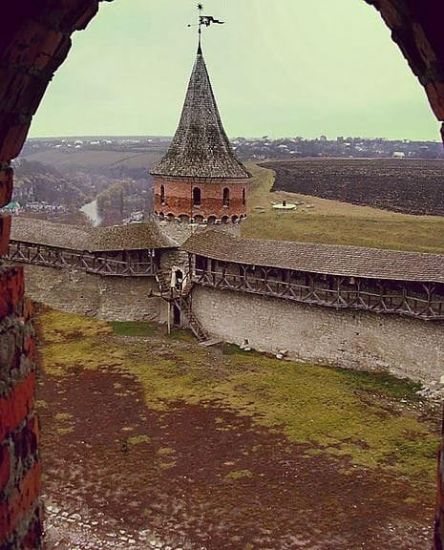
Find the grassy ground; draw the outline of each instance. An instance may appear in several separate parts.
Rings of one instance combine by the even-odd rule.
[[[41,351],[45,375],[58,378],[82,371],[118,372],[125,376],[135,377],[143,388],[146,404],[150,410],[162,412],[179,402],[205,406],[215,403],[239,415],[249,417],[254,424],[285,435],[289,441],[307,445],[307,455],[326,455],[340,457],[342,469],[345,457],[351,465],[389,472],[421,486],[421,490],[433,492],[435,468],[435,454],[438,443],[436,429],[423,419],[428,409],[417,398],[415,384],[388,376],[339,370],[306,364],[283,362],[259,354],[242,352],[231,346],[212,349],[202,348],[181,332],[170,339],[163,334],[163,329],[147,324],[112,324],[47,310],[40,315],[39,323],[42,342]],[[60,416],[60,429],[70,429],[70,419]],[[232,477],[249,475],[236,472]]]
[[[416,216],[389,212],[368,207],[364,207],[328,200],[282,192],[270,193],[274,178],[274,172],[251,164],[247,166],[254,176],[249,202],[250,206],[249,216],[242,228],[242,234],[247,237],[254,238],[274,239],[317,242],[437,253],[444,253],[444,217]],[[289,202],[304,202],[296,211],[284,212],[272,211],[271,202],[279,202],[285,199]],[[311,204],[313,208],[306,207]]]

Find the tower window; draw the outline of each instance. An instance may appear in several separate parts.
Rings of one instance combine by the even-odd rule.
[[[228,207],[230,203],[230,192],[228,188],[224,188],[223,193],[223,206],[224,206]]]
[[[200,206],[201,204],[201,189],[196,187],[193,190],[193,206]]]
[[[242,203],[244,207],[246,204],[246,191],[244,187],[242,190]]]
[[[160,190],[160,200],[162,205],[166,204],[165,203],[165,189],[164,185],[161,185]]]

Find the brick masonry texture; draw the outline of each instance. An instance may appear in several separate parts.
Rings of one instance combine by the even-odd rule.
[[[199,287],[195,287],[192,294],[193,311],[200,322],[211,335],[239,345],[247,338],[252,348],[261,351],[276,353],[280,350],[288,350],[290,358],[348,368],[375,371],[387,371],[395,375],[421,381],[437,381],[444,373],[444,341],[443,337],[444,324],[427,323],[395,316],[346,311],[332,311],[324,308],[286,302],[282,300]]]
[[[42,531],[38,498],[40,483],[40,465],[38,453],[38,421],[34,413],[34,406],[36,382],[36,350],[32,320],[32,309],[24,297],[24,278],[22,268],[4,268],[0,269],[0,542],[0,548],[39,548]]]
[[[37,446],[38,434],[37,422],[33,410],[35,383],[35,345],[32,326],[29,318],[31,313],[23,298],[24,292],[23,272],[21,268],[8,269],[0,268],[0,549],[39,549],[42,544],[42,519],[38,496],[40,485],[40,465]],[[98,0],[43,0],[36,2],[18,0],[4,7],[4,18],[0,42],[0,207],[8,203],[12,196],[13,176],[10,161],[18,155],[26,138],[32,118],[56,69],[65,59],[71,46],[71,32],[84,28],[98,10]],[[3,215],[0,219],[0,257],[7,251],[10,232],[10,218]]]
[[[165,217],[172,215],[177,218],[183,216],[193,219],[197,216],[202,217],[205,221],[212,216],[216,221],[226,217],[231,221],[234,215],[237,219],[246,217],[247,211],[248,180],[224,180],[220,182],[194,180],[185,178],[181,179],[165,178],[156,176],[154,180],[155,204],[155,212],[162,213]],[[193,191],[196,187],[201,191],[201,204],[197,206],[193,205]],[[225,206],[223,202],[224,189],[229,189],[229,204]],[[162,204],[161,197],[161,186],[163,186],[165,199]]]
[[[0,207],[4,206],[10,202],[12,197],[13,183],[13,171],[7,162],[3,164],[0,164]]]

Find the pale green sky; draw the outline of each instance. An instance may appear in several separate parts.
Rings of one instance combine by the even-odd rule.
[[[361,0],[206,0],[205,12],[226,21],[226,25],[213,27],[204,34],[204,51],[226,129],[230,136],[294,136],[315,137],[325,133],[330,139],[340,135],[439,140],[438,124],[431,111],[423,91],[411,72],[376,10]],[[34,120],[30,136],[93,135],[173,135],[177,123],[196,50],[196,31],[186,26],[196,18],[195,0],[116,0],[111,3],[103,3],[99,14],[86,31],[76,34],[69,58],[57,73]]]

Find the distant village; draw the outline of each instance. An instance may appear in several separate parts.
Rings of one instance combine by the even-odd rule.
[[[340,136],[332,140],[323,135],[315,139],[305,139],[301,137],[272,139],[267,136],[260,138],[247,138],[241,137],[234,139],[232,143],[237,155],[243,159],[260,160],[281,158],[314,157],[373,158],[399,158],[432,159],[444,158],[442,143],[430,141],[392,140],[381,138],[369,139],[357,137],[344,137]],[[171,137],[157,137],[121,137],[32,139],[28,140],[23,150],[24,154],[35,151],[51,148],[65,152],[82,150],[99,150],[130,151],[157,150],[161,152],[166,151],[171,141]]]

